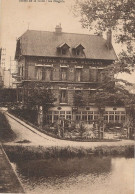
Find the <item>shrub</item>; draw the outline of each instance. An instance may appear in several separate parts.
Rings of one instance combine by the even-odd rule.
[[[3,142],[10,141],[14,140],[16,136],[14,132],[12,131],[11,126],[10,126],[8,121],[3,113],[0,112],[0,140]]]

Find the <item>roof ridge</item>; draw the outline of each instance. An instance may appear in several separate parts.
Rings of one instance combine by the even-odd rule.
[[[105,39],[103,37],[95,34],[89,34],[83,33],[85,34],[81,33],[69,32],[62,32],[60,33],[66,34],[70,34],[81,35],[94,36],[99,37]],[[55,31],[51,31],[41,30],[29,30],[31,29],[28,30],[22,34],[24,35],[26,33],[30,31],[41,32],[46,32],[55,33]]]

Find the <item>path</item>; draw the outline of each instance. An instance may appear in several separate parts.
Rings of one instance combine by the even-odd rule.
[[[25,145],[35,145],[47,146],[57,146],[64,147],[68,146],[75,147],[80,147],[89,148],[96,147],[104,145],[109,146],[119,146],[130,145],[134,145],[134,141],[132,140],[125,140],[114,142],[79,142],[63,140],[57,139],[49,136],[38,131],[24,122],[10,114],[6,112],[5,113],[5,114],[13,131],[16,133],[17,137],[15,141],[9,144],[17,144],[15,145],[19,144],[15,142],[20,141],[27,140],[31,142],[28,144],[26,143]]]

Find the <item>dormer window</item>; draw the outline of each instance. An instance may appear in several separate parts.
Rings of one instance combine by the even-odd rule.
[[[80,49],[77,49],[76,52],[77,55],[80,55]]]
[[[70,47],[65,43],[62,44],[57,47],[57,50],[58,54],[65,55],[68,53]]]
[[[62,51],[62,55],[65,55],[67,51],[68,50],[63,48]]]
[[[84,47],[80,44],[76,45],[72,50],[74,56],[75,55],[79,56],[83,55],[84,52],[83,51]]]

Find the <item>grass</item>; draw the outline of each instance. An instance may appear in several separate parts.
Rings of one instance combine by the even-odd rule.
[[[4,114],[0,112],[0,141],[3,142],[13,141],[16,137],[15,133],[13,132],[9,123]]]
[[[43,159],[56,158],[66,158],[81,157],[94,155],[95,156],[109,156],[107,155],[114,156],[119,156],[130,157],[134,157],[134,146],[129,145],[125,146],[100,146],[93,148],[85,148],[79,147],[81,148],[72,147],[68,146],[63,148],[64,147],[59,147],[55,146],[47,147],[46,148],[41,146],[36,147],[34,146],[26,146],[20,145],[14,146],[4,145],[4,148],[7,154],[11,161],[22,160],[20,161],[27,160]]]

